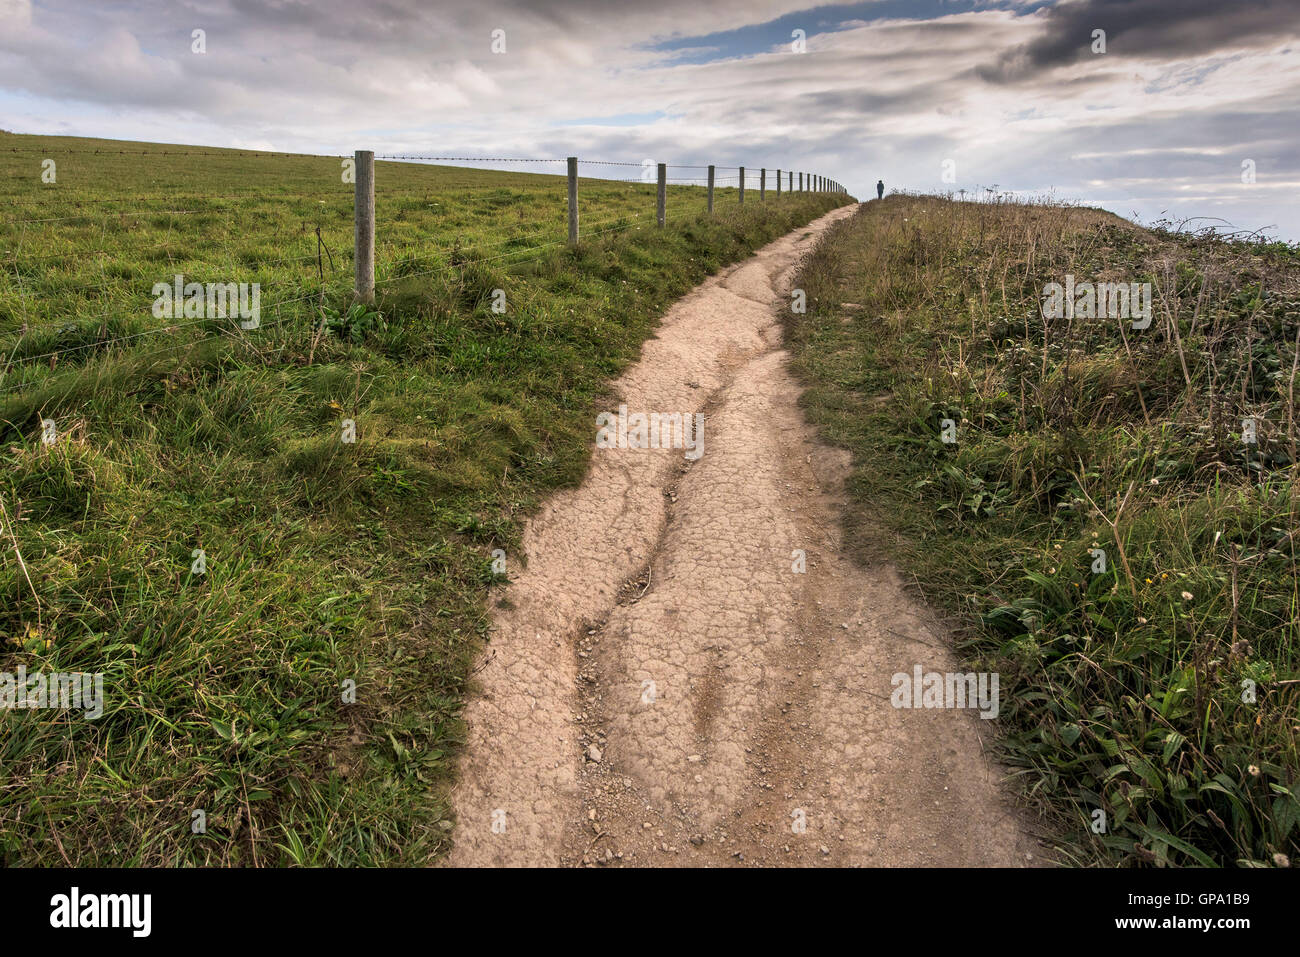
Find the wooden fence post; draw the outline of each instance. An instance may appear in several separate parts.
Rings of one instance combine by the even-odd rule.
[[[743,166],[739,168],[739,202],[742,206],[744,202],[745,184],[745,169]]]
[[[760,168],[760,199],[761,201],[765,200],[766,168]]]
[[[577,245],[577,156],[568,156],[569,178],[569,246]]]
[[[659,163],[657,166],[657,223],[659,227],[664,227],[666,218],[666,163]]]
[[[715,165],[709,165],[707,179],[707,210],[709,215],[713,215],[714,207]]]
[[[804,173],[800,171],[799,176],[799,192],[803,193],[804,189]]]
[[[778,200],[781,194],[781,184],[782,176],[781,171],[777,168],[775,178],[776,194]]]
[[[358,302],[373,303],[375,298],[374,259],[375,224],[374,163],[374,151],[358,150],[354,152],[355,176],[355,189],[354,210],[355,226],[354,241],[355,287],[354,293]]]

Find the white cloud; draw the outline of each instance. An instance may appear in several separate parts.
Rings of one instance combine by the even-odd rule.
[[[1042,36],[1044,16],[987,8],[926,21],[857,19],[835,33],[810,33],[808,54],[791,54],[780,30],[748,53],[698,64],[707,48],[693,46],[685,59],[651,45],[666,38],[702,38],[717,51],[733,48],[713,33],[766,22],[804,7],[810,25],[825,17],[796,2],[665,0],[616,5],[596,0],[481,0],[471,3],[221,0],[94,5],[58,0],[34,8],[17,0],[0,0],[0,13],[14,28],[0,30],[0,126],[15,129],[316,151],[443,149],[497,155],[506,143],[522,154],[637,160],[647,155],[677,162],[820,169],[866,195],[879,176],[889,185],[938,190],[986,185],[1112,196],[1111,206],[1173,198],[1185,182],[1239,211],[1244,221],[1287,214],[1289,235],[1300,236],[1300,216],[1240,187],[1237,165],[1244,156],[1258,161],[1260,185],[1300,178],[1292,124],[1284,122],[1300,87],[1300,68],[1282,30],[1273,49],[1237,46],[1185,59],[1133,49],[1044,67],[1028,81],[992,83],[980,77],[992,63]],[[658,122],[628,126],[568,125],[578,118],[668,114]],[[190,53],[191,30],[207,30],[207,54]],[[506,29],[507,54],[491,54],[491,30]],[[958,183],[942,183],[940,163],[956,160]]]

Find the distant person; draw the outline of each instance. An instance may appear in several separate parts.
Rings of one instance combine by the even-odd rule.
[[[877,189],[878,199],[883,199],[884,187],[883,180],[878,180],[876,187]]]

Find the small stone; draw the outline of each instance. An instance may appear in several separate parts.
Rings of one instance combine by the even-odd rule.
[[[596,763],[600,762],[602,755],[601,751],[594,743],[587,749],[586,756],[588,760]]]

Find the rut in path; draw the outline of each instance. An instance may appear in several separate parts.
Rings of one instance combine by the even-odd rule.
[[[789,307],[789,282],[799,259],[830,224],[854,212],[848,207],[833,211],[703,284],[672,307],[637,362],[613,386],[630,412],[705,412],[701,458],[688,462],[680,450],[598,449],[581,487],[555,495],[529,524],[522,539],[527,568],[517,557],[509,566],[508,606],[493,608],[494,626],[466,713],[469,736],[453,801],[458,820],[450,866],[583,864],[1014,865],[1037,863],[1038,850],[999,787],[1000,775],[981,747],[992,731],[970,710],[898,710],[889,703],[893,673],[958,670],[944,632],[887,566],[857,567],[841,552],[838,519],[847,455],[820,445],[798,411],[799,388],[787,370],[777,310]],[[806,572],[795,572],[795,550],[806,552]]]

